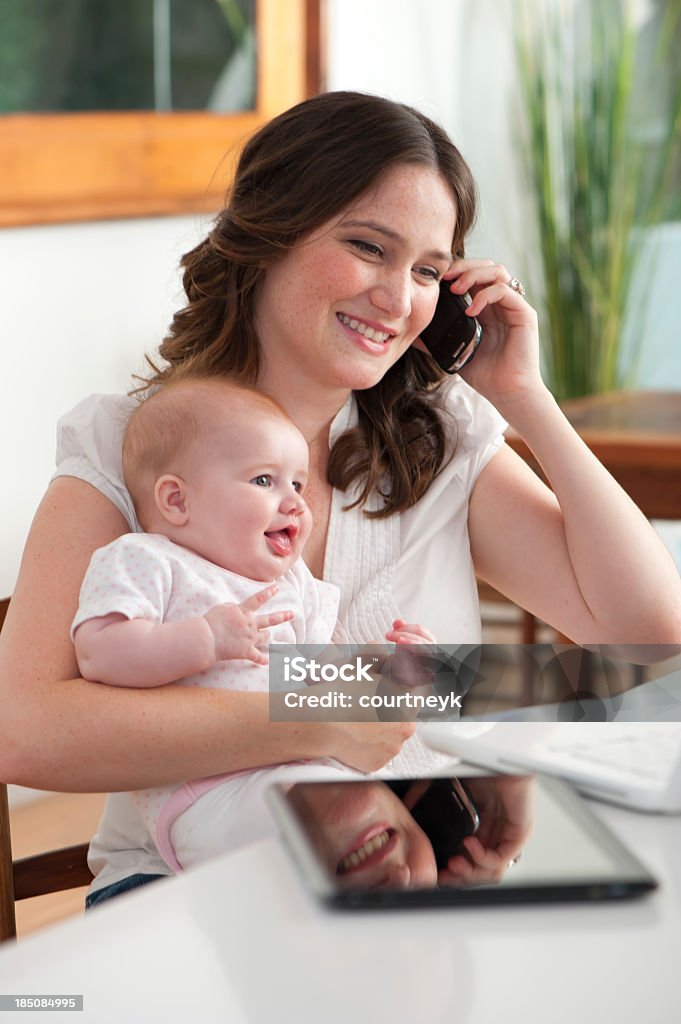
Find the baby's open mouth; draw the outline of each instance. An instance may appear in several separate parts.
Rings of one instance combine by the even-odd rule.
[[[299,531],[297,526],[290,525],[284,529],[272,531],[266,531],[265,535],[268,545],[275,555],[282,557],[289,556],[292,552],[292,544]]]

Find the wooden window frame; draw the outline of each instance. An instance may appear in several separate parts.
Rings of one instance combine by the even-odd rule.
[[[176,113],[134,112],[47,114],[11,114],[0,117],[0,227],[211,211],[219,207],[242,142],[271,117],[322,88],[323,72],[321,42],[324,0],[256,0],[257,92],[256,110],[225,115],[200,111]]]

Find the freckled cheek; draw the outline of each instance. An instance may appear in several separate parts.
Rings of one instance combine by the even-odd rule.
[[[310,266],[307,281],[309,287],[307,293],[310,302],[322,305],[337,305],[364,293],[369,286],[371,280],[365,266],[357,261],[349,265],[337,258],[333,261],[313,264]]]
[[[329,302],[328,291],[318,277],[313,268],[305,268],[301,269],[298,277],[287,284],[283,284],[281,289],[277,294],[276,299],[282,322],[289,327],[300,328],[302,321],[315,319]]]
[[[295,297],[285,281],[280,286],[273,294],[273,298],[272,307],[275,314],[279,318],[279,322],[287,326],[291,326],[295,322],[296,318],[295,308],[296,304]]]
[[[312,268],[307,279],[310,286],[305,291],[304,300],[310,308],[315,308],[321,311],[334,301],[335,297],[338,293],[338,282],[335,280],[328,280],[325,278],[320,278],[317,272]]]

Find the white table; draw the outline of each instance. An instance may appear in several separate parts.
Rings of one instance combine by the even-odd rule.
[[[348,1024],[383,1021],[393,1024],[546,1024],[679,1024],[681,1011],[681,819],[649,816],[592,803],[593,807],[640,856],[662,883],[659,892],[632,902],[398,912],[342,913],[323,910],[307,895],[279,843],[272,839],[215,861],[182,877],[146,887],[92,912],[0,949],[0,994],[84,994],[84,1013],[67,1013],[74,1023],[112,1024],[186,1021],[261,1024]],[[56,1019],[42,1012],[0,1013],[0,1024],[12,1020],[43,1023]]]

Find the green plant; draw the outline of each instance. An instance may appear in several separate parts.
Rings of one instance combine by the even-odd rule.
[[[525,130],[521,139],[536,216],[541,257],[544,355],[549,384],[559,400],[629,386],[633,384],[643,331],[628,303],[634,281],[653,270],[640,262],[641,229],[659,222],[672,210],[672,175],[677,166],[681,119],[681,77],[668,58],[681,23],[681,0],[668,0],[653,55],[644,62],[630,4],[622,0],[585,0],[567,5],[553,0],[516,0],[516,46]],[[654,114],[645,109],[648,75],[658,69],[650,81],[660,84],[659,67],[666,69],[668,94]],[[624,347],[625,325],[632,340]],[[655,139],[645,129],[654,122]]]

